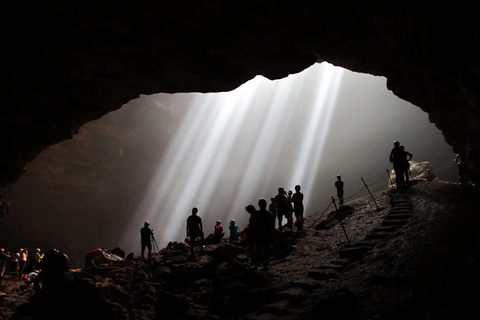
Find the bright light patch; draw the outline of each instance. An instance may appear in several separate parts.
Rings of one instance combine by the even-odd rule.
[[[156,233],[156,239],[160,247],[164,247],[168,241],[185,239],[185,223],[193,207],[197,207],[203,220],[206,235],[213,231],[214,220],[221,219],[228,220],[234,217],[243,228],[248,218],[243,208],[250,203],[256,206],[259,199],[273,196],[280,185],[292,190],[295,184],[301,184],[304,195],[308,198],[319,166],[337,93],[342,77],[342,69],[327,64],[315,65],[315,72],[297,74],[278,81],[271,81],[259,76],[231,92],[215,94],[197,94],[181,124],[176,130],[155,175],[150,179],[148,191],[133,217],[123,240],[123,247],[136,249],[131,239],[136,239],[143,221],[149,220]],[[313,98],[304,103],[306,92],[317,91]],[[305,213],[309,213],[308,202]]]

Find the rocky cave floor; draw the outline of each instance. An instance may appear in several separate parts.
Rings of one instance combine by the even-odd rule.
[[[374,194],[378,210],[370,195],[347,203],[336,212],[331,207],[324,213],[320,212],[306,218],[304,232],[287,232],[277,237],[272,261],[268,271],[252,270],[246,246],[224,242],[206,245],[205,251],[192,260],[187,246],[182,243],[170,243],[149,261],[136,258],[132,261],[125,261],[109,254],[99,261],[97,267],[87,270],[70,270],[74,275],[95,286],[100,293],[101,319],[384,319],[472,319],[480,317],[476,306],[479,296],[480,274],[480,212],[478,208],[479,190],[475,187],[436,180],[432,182],[419,181],[405,191],[388,190]],[[34,293],[32,287],[24,292],[18,289],[21,282],[7,277],[0,287],[0,319],[30,319],[14,313],[18,307],[26,305]]]

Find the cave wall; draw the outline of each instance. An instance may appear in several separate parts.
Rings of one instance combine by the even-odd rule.
[[[51,145],[73,137],[82,125],[120,107],[141,94],[184,92],[215,92],[231,90],[259,74],[274,80],[298,72],[317,62],[326,61],[355,71],[386,76],[388,88],[401,98],[410,101],[428,113],[430,119],[443,133],[446,140],[456,152],[462,153],[470,168],[472,181],[478,180],[479,155],[478,150],[480,114],[478,96],[480,87],[479,48],[479,25],[476,7],[453,8],[436,6],[431,14],[407,13],[380,10],[371,2],[330,1],[318,2],[275,2],[255,1],[229,2],[211,1],[207,3],[162,1],[131,5],[110,1],[92,4],[80,3],[26,3],[10,2],[4,5],[4,17],[1,32],[5,56],[2,68],[7,84],[3,89],[4,102],[0,122],[0,139],[3,149],[0,158],[0,198],[4,196],[23,173],[25,165]],[[0,206],[4,214],[8,206],[3,202]]]

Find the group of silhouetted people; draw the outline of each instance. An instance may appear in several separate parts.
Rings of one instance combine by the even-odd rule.
[[[404,147],[400,145],[399,141],[394,141],[394,147],[391,151],[389,158],[389,162],[393,163],[393,168],[395,172],[395,176],[396,186],[399,190],[409,186],[410,182],[409,181],[409,172],[410,166],[409,162],[413,155],[406,151]]]

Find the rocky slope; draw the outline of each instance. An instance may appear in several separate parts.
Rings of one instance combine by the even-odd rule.
[[[475,303],[478,299],[480,256],[478,227],[480,223],[477,203],[479,192],[475,186],[463,186],[436,180],[432,182],[420,181],[405,191],[389,190],[374,194],[375,204],[369,196],[348,203],[335,212],[332,207],[307,218],[305,232],[285,233],[277,236],[274,257],[267,272],[251,269],[245,245],[225,242],[207,245],[205,251],[193,260],[188,253],[188,247],[182,243],[172,243],[148,261],[136,258],[132,261],[104,258],[97,261],[98,266],[88,270],[72,270],[73,275],[95,286],[100,295],[99,302],[101,319],[363,319],[464,319],[475,310]],[[6,280],[2,286],[0,319],[7,319],[17,307],[22,306],[12,319],[27,319],[25,305],[34,292],[29,288],[25,293],[18,290],[19,282]]]

